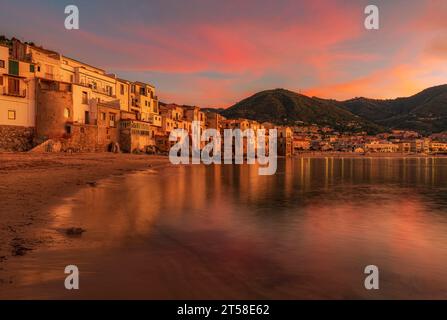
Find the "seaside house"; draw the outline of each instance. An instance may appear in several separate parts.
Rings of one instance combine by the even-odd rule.
[[[399,148],[400,147],[396,144],[385,142],[374,141],[374,142],[369,143],[365,144],[365,148],[364,148],[366,152],[370,152],[387,153],[398,152]]]
[[[289,127],[283,126],[279,126],[281,127],[277,127],[278,139],[278,155],[283,156],[291,156],[293,152],[293,132],[291,128]]]
[[[29,149],[32,145],[35,122],[35,86],[36,82],[35,75],[34,64],[28,62],[21,59],[10,57],[10,48],[6,46],[0,45],[0,146],[0,150],[12,150],[23,151]]]
[[[207,128],[211,128],[219,130],[222,128],[222,121],[226,120],[225,119],[225,117],[216,112],[208,111],[205,112],[206,120],[206,126]]]
[[[443,142],[438,142],[432,141],[430,144],[430,151],[433,153],[447,153],[447,143]]]

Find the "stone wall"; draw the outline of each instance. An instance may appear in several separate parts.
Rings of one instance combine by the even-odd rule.
[[[130,131],[132,130],[129,128],[125,129],[121,129],[120,136],[120,142],[119,140],[120,146],[122,151],[127,152],[129,153],[133,151],[132,148],[132,141]]]
[[[98,149],[97,141],[98,137],[98,129],[96,125],[71,124],[71,133],[65,139],[61,139],[62,145],[62,151],[85,152],[90,152],[103,151]]]
[[[0,125],[0,152],[11,151],[26,151],[30,150],[33,146],[34,128],[15,126]]]
[[[100,104],[98,107],[98,115],[97,126],[98,130],[97,135],[97,148],[103,151],[107,151],[111,144],[120,143],[120,131],[119,127],[120,115],[120,111],[118,108],[110,107]],[[112,124],[110,116],[113,115],[115,119]],[[105,115],[104,119],[100,116]]]
[[[73,102],[72,93],[69,91],[47,90],[39,87],[37,94],[36,130],[37,139],[59,138],[63,136],[66,132],[65,126],[67,122],[73,122]],[[64,114],[65,109],[69,110],[67,118]]]

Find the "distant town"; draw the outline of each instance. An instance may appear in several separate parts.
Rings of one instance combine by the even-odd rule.
[[[0,44],[0,151],[100,152],[105,151],[119,151],[132,153],[166,154],[174,142],[168,140],[171,131],[180,128],[191,132],[192,121],[201,121],[202,128],[227,129],[278,129],[278,156],[290,156],[306,152],[343,152],[360,154],[383,153],[422,154],[447,154],[447,133],[440,133],[425,137],[416,131],[399,130],[373,135],[362,132],[358,133],[338,132],[331,127],[315,125],[280,126],[267,122],[260,123],[249,119],[228,119],[208,108],[161,103],[152,84],[123,79],[102,69],[49,50],[13,39]]]

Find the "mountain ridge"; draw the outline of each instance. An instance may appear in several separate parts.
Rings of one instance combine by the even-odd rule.
[[[308,96],[288,90],[280,88],[261,91],[250,96],[225,109],[216,110],[227,118],[245,118],[265,122],[272,122],[279,125],[294,125],[302,123],[309,124],[327,125],[341,131],[366,131],[370,133],[383,132],[392,129],[402,129],[415,130],[425,133],[441,132],[447,130],[447,83],[425,89],[420,92],[408,97],[401,97],[394,99],[374,99],[359,97],[342,101]]]

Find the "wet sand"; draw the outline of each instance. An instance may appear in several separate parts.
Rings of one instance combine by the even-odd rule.
[[[168,157],[140,155],[103,153],[93,154],[63,154],[1,153],[0,160],[0,285],[8,280],[1,277],[1,273],[7,272],[9,263],[13,259],[19,259],[30,252],[41,246],[51,245],[53,241],[52,237],[45,228],[49,221],[49,212],[52,206],[57,205],[64,198],[85,187],[95,187],[99,180],[116,175],[121,175],[135,171],[165,166],[169,165]]]

